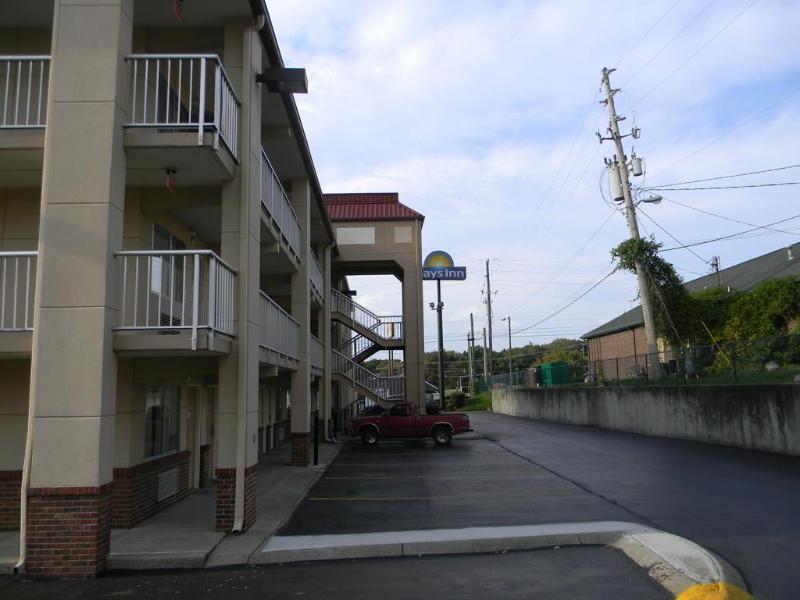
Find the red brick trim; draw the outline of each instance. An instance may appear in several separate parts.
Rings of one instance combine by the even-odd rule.
[[[308,466],[309,460],[309,433],[305,432],[291,432],[291,465],[304,467]]]
[[[28,488],[28,496],[86,496],[93,495],[97,496],[107,494],[111,492],[113,487],[113,482],[109,482],[100,486],[76,487],[32,487]]]
[[[19,529],[20,523],[20,496],[22,476],[22,470],[16,470],[14,471],[0,471],[0,531],[9,531]]]
[[[190,492],[189,471],[190,451],[182,451],[147,461],[130,467],[114,469],[114,487],[112,501],[112,527],[117,528],[130,528],[152,515],[186,496]],[[177,493],[160,501],[157,500],[158,485],[157,478],[158,474],[176,467],[179,469],[178,474],[178,489]]]
[[[35,488],[36,492],[28,497],[28,507],[26,541],[27,547],[26,572],[33,577],[93,577],[104,569],[110,545],[111,517],[111,483],[96,487]],[[95,489],[96,493],[77,493],[77,490]],[[64,490],[63,495],[55,492],[59,489]]]
[[[216,488],[216,530],[231,531],[234,525],[236,472],[236,468],[219,468],[215,470],[217,479]],[[246,468],[244,485],[245,489],[243,531],[248,529],[256,520],[256,464]]]

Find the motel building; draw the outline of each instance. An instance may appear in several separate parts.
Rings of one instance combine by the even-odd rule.
[[[287,462],[301,469],[309,464],[315,428],[320,440],[342,439],[354,401],[366,397],[383,404],[403,398],[424,404],[421,257],[422,215],[401,204],[396,194],[322,194],[293,94],[303,82],[287,75],[264,0],[105,1],[101,2],[6,0],[0,4],[0,532],[19,532],[25,572],[40,576],[92,576],[104,569],[113,529],[131,529],[200,488],[214,488],[216,530],[242,532],[254,524],[259,463],[267,454],[289,448]],[[357,303],[347,275],[396,275],[402,295],[402,315],[379,315]],[[361,363],[382,349],[401,353],[404,372],[388,378],[368,371]]]

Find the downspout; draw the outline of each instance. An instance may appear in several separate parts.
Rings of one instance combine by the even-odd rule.
[[[247,391],[240,389],[238,394],[237,449],[234,508],[234,520],[232,531],[239,533],[244,529],[245,480],[247,449]],[[251,99],[253,94],[244,94],[245,90],[249,90],[254,83],[246,80],[249,75],[249,69],[252,62],[252,34],[261,30],[267,21],[264,14],[257,16],[253,24],[244,28],[242,82],[242,95],[246,102],[250,116],[247,120],[247,127],[250,127],[253,110]],[[246,379],[247,371],[247,360],[241,351],[241,334],[240,337],[239,372],[245,376],[239,378],[240,383]],[[247,198],[249,190],[249,178],[242,177],[243,197]],[[249,224],[243,223],[242,232],[247,235]],[[240,135],[240,139],[250,141],[249,135]],[[245,299],[247,285],[242,295]],[[249,252],[245,252],[242,256],[248,256]],[[249,273],[247,277],[253,276]]]
[[[37,333],[39,329],[38,316],[35,308],[41,304],[41,282],[43,269],[39,268],[43,254],[42,239],[42,228],[40,228],[38,244],[37,265],[35,283],[34,315],[32,341],[28,412],[27,427],[20,492],[20,520],[19,553],[18,561],[13,568],[14,575],[20,575],[25,574],[27,554],[27,499],[30,486],[36,402],[36,384],[33,375],[37,369],[36,365],[38,361],[38,337]],[[53,73],[54,65],[55,50],[58,41],[59,3],[55,1],[54,8],[51,47],[50,72]],[[48,110],[52,96],[53,77],[49,77],[48,86]],[[44,161],[42,182],[47,181],[46,173],[49,169],[49,162]],[[45,148],[47,146],[51,128],[45,127]],[[44,182],[42,188],[42,196],[47,192]]]

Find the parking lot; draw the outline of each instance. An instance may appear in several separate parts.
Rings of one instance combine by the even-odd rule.
[[[478,433],[456,436],[451,446],[437,448],[431,440],[382,441],[375,447],[366,447],[357,442],[349,443],[303,503],[283,535],[350,533],[475,526],[553,523],[571,521],[608,520],[635,520],[632,515],[596,496],[582,490],[572,483],[507,451]]]

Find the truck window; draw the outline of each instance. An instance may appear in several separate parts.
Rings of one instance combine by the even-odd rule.
[[[402,405],[397,405],[393,406],[390,410],[390,416],[394,416],[405,417],[410,416],[410,411],[409,406],[405,404],[400,404]]]

